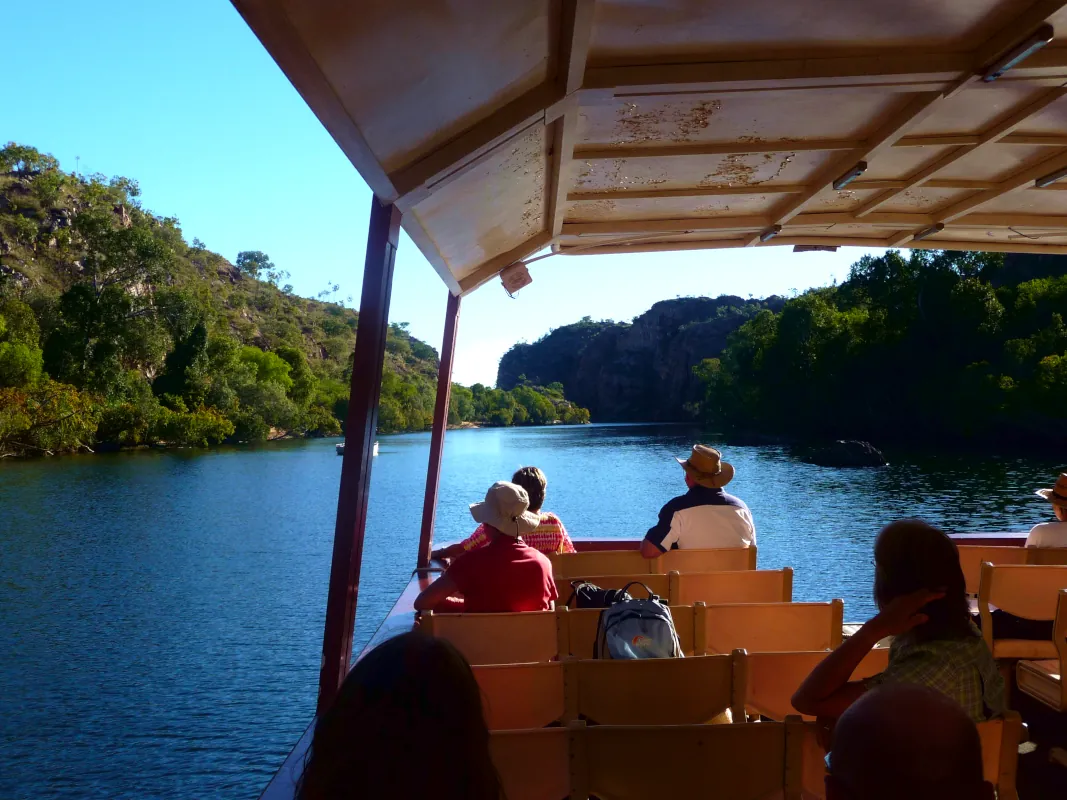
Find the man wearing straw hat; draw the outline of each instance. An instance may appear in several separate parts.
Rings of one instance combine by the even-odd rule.
[[[723,491],[734,475],[734,468],[722,459],[721,452],[708,446],[696,444],[687,460],[677,459],[684,471],[688,493],[672,499],[661,508],[657,524],[650,529],[641,544],[641,554],[647,558],[654,558],[673,547],[681,549],[704,549],[753,546],[756,542],[755,529],[750,510],[742,500]]]
[[[524,487],[501,480],[490,487],[483,502],[469,505],[474,520],[485,525],[489,542],[454,562],[442,576],[419,594],[414,603],[415,610],[480,612],[514,612],[551,610],[558,595],[551,564],[547,557],[525,543],[520,536],[535,531],[540,523],[540,515],[529,511],[529,496]]]
[[[1032,528],[1027,537],[1026,546],[1040,548],[1067,547],[1067,472],[1059,476],[1053,488],[1039,489],[1036,494],[1051,503],[1057,521],[1039,524]]]

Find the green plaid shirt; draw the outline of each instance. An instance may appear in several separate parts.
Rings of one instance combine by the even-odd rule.
[[[964,638],[917,642],[906,633],[892,642],[887,670],[867,680],[868,687],[886,683],[913,683],[930,687],[957,701],[976,723],[1002,714],[1006,708],[1004,698],[1004,684],[995,662],[978,629],[971,622],[971,635]]]

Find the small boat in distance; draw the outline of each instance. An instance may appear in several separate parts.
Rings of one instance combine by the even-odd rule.
[[[335,445],[336,454],[339,456],[343,456],[345,447],[344,441]],[[372,454],[374,456],[378,456],[379,452],[379,444],[376,440],[373,445]]]

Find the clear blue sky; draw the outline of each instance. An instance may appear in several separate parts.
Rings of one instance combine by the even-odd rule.
[[[4,64],[10,78],[0,123],[0,139],[26,143],[56,156],[65,169],[92,172],[133,177],[140,182],[145,208],[180,219],[187,240],[197,237],[232,261],[240,250],[262,250],[291,275],[297,292],[311,297],[333,282],[358,303],[370,196],[369,190],[227,0],[186,0],[180,4],[138,0],[39,0],[5,7]],[[535,282],[512,301],[494,281],[463,301],[455,380],[493,384],[499,357],[516,341],[533,341],[548,330],[584,317],[630,320],[658,300],[688,295],[778,295],[843,279],[864,250],[844,249],[835,254],[792,254],[787,247],[762,250],[549,258],[530,267]],[[446,290],[412,243],[404,237],[399,252],[390,319],[409,322],[411,332],[439,349]]]

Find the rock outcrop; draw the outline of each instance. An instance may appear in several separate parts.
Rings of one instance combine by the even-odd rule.
[[[762,309],[780,310],[785,300],[775,297],[764,300],[747,300],[734,296],[683,298],[659,302],[631,323],[597,322],[588,319],[553,331],[534,344],[517,344],[501,359],[496,386],[510,390],[524,377],[535,384],[562,383],[569,399],[589,409],[594,421],[681,421],[693,418],[687,407],[702,397],[703,388],[691,369],[705,359],[717,357],[725,347],[727,336]]]
[[[833,467],[879,467],[889,464],[883,453],[868,442],[849,440],[838,440],[826,446],[810,448],[801,455],[801,460],[815,465]]]

